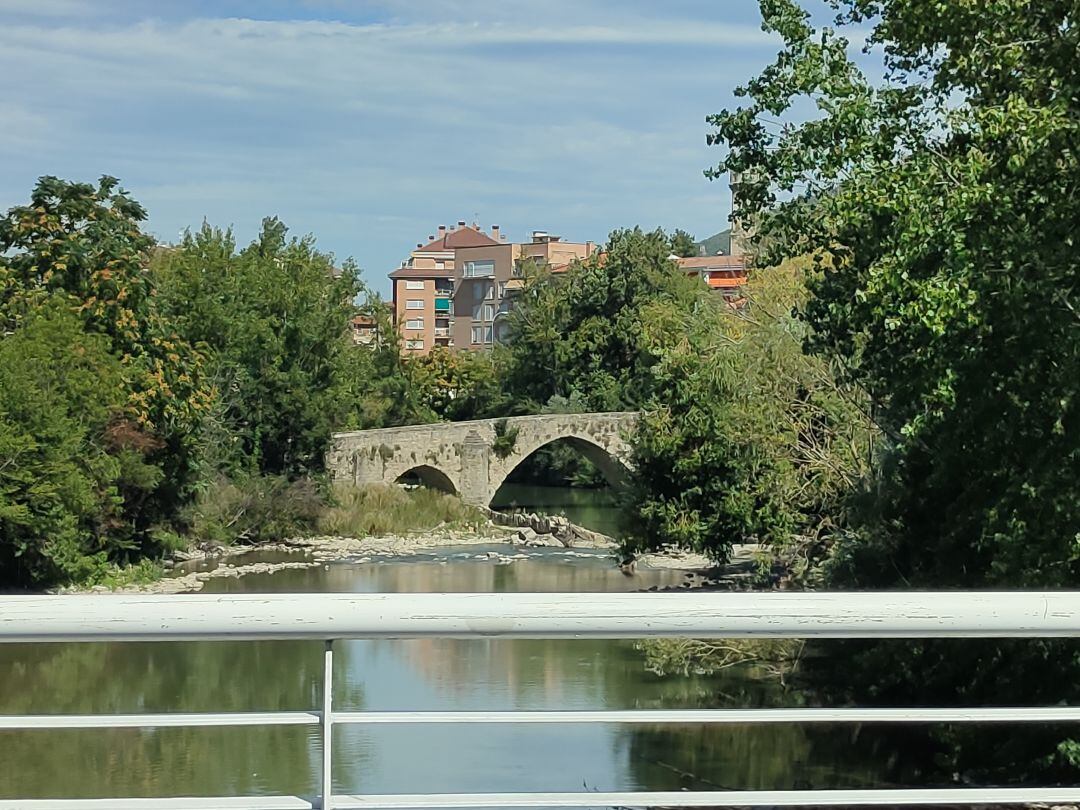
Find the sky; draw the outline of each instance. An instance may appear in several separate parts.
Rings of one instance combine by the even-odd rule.
[[[705,144],[705,116],[735,104],[734,89],[774,59],[780,42],[762,31],[754,0],[270,0],[157,0],[0,0],[0,211],[25,202],[38,175],[88,181],[110,173],[149,210],[148,230],[167,243],[204,221],[233,228],[241,244],[253,238],[263,217],[277,214],[296,235],[313,234],[320,249],[357,260],[367,284],[386,295],[388,273],[439,225],[474,220],[486,228],[496,223],[515,242],[540,229],[577,241],[603,241],[612,229],[630,226],[684,228],[701,239],[726,227],[731,198],[726,181],[708,181],[702,174],[721,154]]]

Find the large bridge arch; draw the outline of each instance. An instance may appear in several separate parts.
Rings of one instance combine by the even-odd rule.
[[[538,451],[553,444],[564,443],[572,447],[596,467],[610,486],[617,488],[625,485],[629,470],[626,460],[615,455],[608,449],[587,435],[571,434],[554,438],[535,441],[523,446],[516,443],[513,452],[493,466],[490,473],[490,481],[491,487],[488,499],[488,506],[505,482],[528,458]]]
[[[556,414],[399,427],[335,434],[326,459],[327,467],[334,479],[362,484],[377,483],[392,484],[411,471],[428,476],[428,480],[445,488],[449,485],[467,502],[487,506],[508,475],[531,454],[542,447],[560,440],[569,442],[598,467],[608,480],[617,485],[624,480],[631,451],[626,437],[636,422],[637,414],[630,412],[611,413]],[[516,437],[509,451],[500,456],[493,448],[498,438],[510,434]]]

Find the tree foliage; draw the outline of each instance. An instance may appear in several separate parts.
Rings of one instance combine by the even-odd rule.
[[[741,173],[739,215],[754,222],[762,262],[807,253],[829,256],[807,309],[809,349],[838,363],[873,398],[875,419],[889,440],[872,487],[864,493],[858,519],[834,555],[831,582],[862,587],[1058,587],[1076,585],[1080,573],[1080,317],[1075,299],[1077,272],[1076,222],[1080,221],[1080,30],[1073,2],[918,3],[911,0],[843,0],[838,24],[870,26],[869,48],[885,57],[885,80],[875,86],[857,67],[840,32],[813,29],[805,12],[793,0],[772,0],[761,4],[766,26],[785,41],[779,59],[744,87],[745,106],[713,116],[713,140],[730,148],[717,170]],[[882,689],[953,689],[960,682],[968,699],[1000,701],[1056,689],[1076,681],[1075,657],[1055,645],[985,646],[961,657],[934,644],[906,648],[908,659],[876,649],[867,660],[881,663]],[[1014,775],[1054,760],[1053,735],[1042,738],[1042,750],[1004,746],[1001,759],[985,759],[989,739],[957,736],[951,749],[956,768],[987,767],[1013,756]],[[1058,755],[1068,760],[1076,746],[1064,745]],[[808,103],[817,114],[798,122]]]
[[[830,537],[842,497],[864,477],[875,434],[863,410],[863,395],[857,389],[840,386],[828,364],[802,353],[803,324],[794,315],[806,298],[804,262],[789,262],[754,275],[746,291],[748,304],[738,310],[707,289],[696,313],[664,303],[648,307],[644,319],[644,336],[658,359],[652,370],[656,394],[635,432],[626,548],[645,551],[671,542],[725,560],[733,543],[756,541],[807,549]]]
[[[526,287],[510,316],[507,385],[516,395],[530,401],[534,411],[554,397],[580,402],[587,410],[610,411],[640,408],[656,390],[650,370],[657,357],[643,338],[642,315],[647,302],[669,300],[676,306],[692,312],[700,296],[700,285],[680,274],[669,259],[671,244],[663,232],[645,233],[637,229],[614,232],[602,252],[574,265],[566,273],[556,277],[540,274]]]
[[[231,233],[206,226],[186,235],[177,247],[158,251],[154,268],[161,308],[184,338],[208,354],[208,374],[214,382],[220,402],[214,412],[219,421],[211,435],[216,446],[207,448],[219,465],[247,467],[248,471],[296,475],[321,468],[323,450],[333,430],[356,424],[357,386],[368,370],[357,366],[370,355],[354,350],[349,334],[349,320],[357,313],[354,301],[361,292],[355,266],[348,262],[337,272],[332,257],[317,251],[311,238],[288,238],[286,226],[275,218],[267,218],[257,239],[238,252]]]

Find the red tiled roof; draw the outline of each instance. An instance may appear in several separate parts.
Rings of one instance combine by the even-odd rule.
[[[475,247],[497,245],[502,244],[479,230],[470,226],[465,226],[453,231],[447,231],[445,235],[435,239],[413,252],[432,252],[447,251],[463,247]]]
[[[393,271],[388,274],[389,278],[394,279],[419,279],[452,278],[454,270],[447,268],[441,269],[428,269],[404,267]]]
[[[713,269],[722,270],[745,270],[745,261],[741,256],[721,255],[682,258],[675,259],[677,263],[683,270],[696,269],[709,270]]]

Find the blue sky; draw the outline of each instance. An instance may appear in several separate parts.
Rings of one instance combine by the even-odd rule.
[[[149,229],[165,242],[203,221],[233,227],[241,242],[252,238],[263,215],[279,215],[296,234],[313,233],[321,249],[356,258],[372,288],[387,292],[386,274],[439,224],[476,219],[486,227],[497,222],[513,240],[541,228],[575,240],[602,240],[616,226],[683,227],[702,238],[725,227],[731,201],[726,183],[706,181],[701,172],[720,156],[705,145],[705,115],[734,103],[733,89],[774,58],[779,42],[760,31],[756,1],[746,0],[542,0],[438,0],[211,2],[111,0],[0,0],[0,210],[24,202],[37,176],[47,174],[88,181],[104,173],[115,175],[150,212]]]

